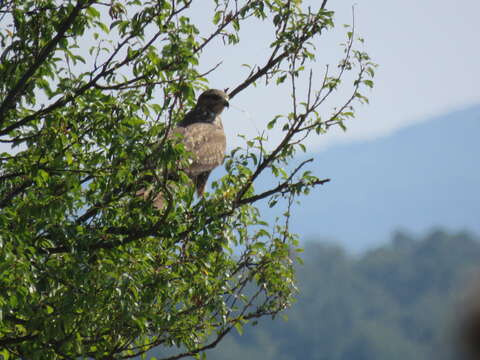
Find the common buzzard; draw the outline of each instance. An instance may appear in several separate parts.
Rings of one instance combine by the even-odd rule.
[[[226,138],[220,116],[225,107],[229,107],[228,96],[224,91],[215,89],[208,89],[199,96],[196,106],[189,112],[185,116],[171,132],[168,136],[171,138],[180,138],[186,150],[192,154],[192,162],[186,169],[182,169],[192,180],[195,186],[198,196],[202,196],[209,176],[212,170],[222,163],[225,155],[226,145]],[[154,206],[158,209],[162,209],[164,201],[161,193],[155,196],[154,201]],[[151,190],[142,189],[137,194],[147,198]]]

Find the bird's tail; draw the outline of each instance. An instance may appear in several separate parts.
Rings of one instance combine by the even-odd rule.
[[[203,195],[205,188],[210,172],[204,172],[194,177],[193,179],[197,193],[197,194],[199,197],[203,196]]]

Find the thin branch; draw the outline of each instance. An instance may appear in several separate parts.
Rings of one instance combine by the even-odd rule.
[[[106,90],[122,90],[126,89],[137,88],[154,85],[158,85],[170,83],[176,83],[180,82],[180,78],[170,79],[172,80],[152,81],[146,81],[135,85],[135,83],[146,79],[149,75],[145,74],[118,84],[108,86],[106,85],[95,84],[94,87],[99,89]],[[205,77],[206,76],[217,69],[222,63],[221,61],[214,66],[205,72],[200,74],[196,75],[197,78]]]
[[[83,0],[79,0],[70,14],[63,23],[59,25],[59,30],[52,40],[48,43],[45,46],[40,52],[38,56],[32,64],[9,92],[0,106],[0,127],[5,119],[5,112],[11,108],[14,107],[18,97],[24,90],[27,86],[30,79],[44,62],[50,54],[56,47],[62,38],[64,38],[65,34],[73,24],[83,8],[86,4],[91,4],[94,0],[87,1]]]
[[[24,182],[16,187],[6,194],[6,195],[0,202],[0,208],[3,208],[9,205],[12,199],[13,199],[18,195],[22,193],[28,187],[33,184],[33,181],[29,180],[25,180]]]
[[[26,335],[28,336],[24,336],[16,338],[4,338],[0,339],[0,347],[5,347],[9,345],[21,343],[27,341],[34,339],[38,337],[38,335]]]
[[[286,188],[299,186],[301,185],[305,185],[302,181],[291,184],[287,182],[282,183],[273,189],[264,192],[260,194],[249,197],[250,198],[245,198],[239,201],[239,205],[243,205],[252,203],[265,198],[274,194],[282,192]],[[320,179],[308,184],[315,185],[323,185],[331,181],[331,179]]]

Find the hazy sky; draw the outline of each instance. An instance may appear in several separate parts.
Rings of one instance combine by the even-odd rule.
[[[348,137],[370,137],[392,131],[413,121],[418,121],[432,115],[480,101],[480,93],[478,86],[480,79],[480,47],[478,21],[480,10],[480,0],[461,0],[453,2],[444,0],[416,0],[393,1],[369,0],[356,2],[358,31],[365,37],[370,54],[380,66],[376,80],[376,87],[371,97],[372,103],[352,125]],[[353,1],[341,0],[332,3],[342,3],[338,8],[339,18],[343,19]]]
[[[340,142],[373,138],[390,133],[413,122],[424,120],[428,117],[480,101],[480,94],[477,84],[480,80],[480,47],[478,21],[480,10],[480,0],[461,0],[454,2],[443,0],[405,0],[401,1],[369,0],[330,0],[329,5],[336,13],[336,28],[328,33],[318,44],[318,62],[313,69],[320,73],[324,63],[333,60],[339,49],[336,45],[343,40],[345,31],[341,24],[351,23],[353,4],[355,6],[356,33],[366,39],[365,49],[379,66],[376,74],[374,91],[367,93],[371,101],[370,106],[359,106],[358,117],[348,124],[348,133],[337,131],[333,134],[312,139],[313,149],[320,149],[326,145]],[[232,103],[248,111],[250,117],[234,109],[225,114],[225,124],[232,144],[236,133],[245,132],[252,134],[262,129],[267,121],[281,109],[288,109],[289,91],[287,87],[279,89],[269,89],[259,86],[240,94]],[[247,72],[239,67],[240,63],[257,59],[261,63],[267,51],[268,34],[261,25],[251,24],[243,28],[242,45],[236,49],[214,52],[205,57],[205,64],[210,65],[222,60],[224,64],[210,78],[212,87],[223,87],[236,85]],[[303,3],[318,6],[319,1],[310,0]]]

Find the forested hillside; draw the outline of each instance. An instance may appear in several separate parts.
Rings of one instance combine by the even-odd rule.
[[[232,336],[217,348],[208,352],[208,359],[221,360],[274,360],[299,359],[352,360],[459,359],[454,350],[454,332],[460,301],[465,291],[466,282],[480,265],[480,243],[478,238],[466,233],[453,234],[437,231],[420,240],[402,233],[395,235],[390,244],[364,254],[360,257],[353,257],[339,247],[311,242],[306,248],[303,265],[298,266],[299,290],[298,301],[288,313],[288,320],[263,320],[255,327],[247,326],[243,335]]]

